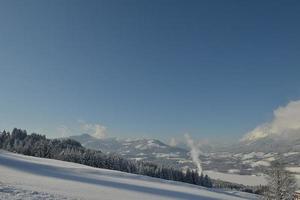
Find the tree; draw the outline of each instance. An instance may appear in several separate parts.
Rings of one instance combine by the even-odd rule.
[[[270,169],[267,173],[268,177],[267,178],[268,182],[268,186],[265,192],[264,197],[265,200],[293,200],[293,196],[296,189],[296,183],[295,178],[290,172],[286,171],[283,164],[279,161],[276,161],[271,163]]]
[[[204,180],[210,181],[209,177],[200,176],[196,171],[188,169],[186,173],[178,169],[174,169],[168,166],[158,165],[150,162],[136,161],[126,159],[116,154],[105,154],[99,151],[87,149],[78,142],[71,139],[47,139],[45,135],[35,134],[37,133],[27,134],[26,130],[17,129],[15,128],[11,133],[4,131],[0,133],[0,149],[3,149],[31,156],[62,160],[72,162],[83,164],[94,167],[109,169],[132,173],[165,179],[169,180],[180,181],[203,186],[210,187],[209,183],[204,185]]]
[[[207,176],[209,175],[205,175],[204,179],[203,180],[203,186],[210,188],[213,186],[212,183],[211,179]]]

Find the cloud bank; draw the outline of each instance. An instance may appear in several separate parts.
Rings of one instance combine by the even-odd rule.
[[[300,137],[300,100],[296,101],[293,101],[289,102],[286,106],[280,107],[273,111],[273,118],[271,121],[258,126],[254,129],[245,135],[242,139],[242,141],[252,141],[257,139],[264,138],[270,136],[276,136],[289,137],[293,135],[299,135]]]

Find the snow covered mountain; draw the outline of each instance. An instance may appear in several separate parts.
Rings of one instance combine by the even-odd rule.
[[[171,165],[174,167],[181,167],[185,164],[184,166],[189,165],[194,167],[189,157],[189,151],[185,149],[176,147],[172,147],[158,140],[152,139],[123,139],[113,138],[99,139],[86,134],[75,136],[69,137],[81,143],[84,147],[99,150],[108,153],[116,153],[126,158],[131,159],[137,160],[150,161],[156,163],[167,165]]]
[[[131,174],[116,171],[94,168],[78,164],[61,161],[27,156],[11,153],[4,151],[0,151],[0,175],[1,179],[0,186],[0,200],[6,200],[23,199],[27,200],[42,199],[46,200],[55,199],[76,199],[91,200],[95,199],[110,200],[118,199],[127,200],[169,200],[173,199],[190,200],[215,200],[219,199],[228,200],[235,200],[258,199],[258,196],[246,193],[205,188],[188,184],[170,181]]]
[[[241,141],[231,145],[216,147],[207,152],[200,155],[201,164],[203,169],[209,176],[213,178],[231,182],[238,183],[233,177],[237,176],[240,177],[252,176],[253,182],[248,177],[242,184],[249,185],[256,185],[263,184],[264,180],[262,174],[270,165],[270,163],[279,157],[286,163],[288,168],[299,168],[300,164],[300,140],[296,136],[292,139],[276,137],[272,135],[271,137],[258,138],[254,140]],[[127,158],[138,160],[149,161],[183,169],[191,168],[192,169],[197,169],[190,156],[189,151],[182,148],[171,147],[157,140],[147,139],[122,140],[114,138],[102,139],[94,138],[86,134],[72,137],[74,139],[82,143],[86,147],[101,150],[105,152],[115,152]],[[300,172],[293,172],[297,177],[300,181]]]
[[[260,176],[270,166],[271,162],[277,159],[281,159],[285,164],[287,168],[299,168],[300,164],[300,137],[298,133],[293,134],[289,133],[289,138],[282,134],[281,135],[271,134],[264,137],[252,137],[251,138],[249,134],[240,141],[235,143],[230,146],[225,146],[221,148],[217,148],[212,152],[208,155],[210,162],[209,167],[215,171],[224,173],[228,174],[249,175],[253,175]],[[300,179],[300,171],[295,171],[297,172],[293,172],[296,176],[299,181]],[[222,163],[222,166],[218,166],[218,163]]]
[[[254,151],[258,151],[267,153],[274,152],[282,154],[282,153],[295,152],[300,152],[300,135],[295,135],[288,137],[284,137],[272,135],[260,138],[256,138],[244,139],[230,146],[228,146],[222,149],[224,150],[237,153],[249,153]]]
[[[243,141],[230,145],[216,148],[200,155],[201,163],[203,170],[211,172],[211,171],[225,174],[226,176],[234,174],[239,175],[256,175],[258,179],[262,172],[269,166],[271,161],[275,160],[279,155],[287,163],[287,167],[295,167],[300,166],[300,140],[279,140],[274,138],[266,137],[249,142]],[[146,161],[150,161],[155,163],[178,168],[185,169],[189,168],[196,169],[196,165],[192,162],[189,151],[182,148],[172,147],[163,143],[158,140],[150,139],[120,139],[114,138],[98,139],[86,134],[70,137],[73,139],[78,140],[84,147],[100,150],[104,152],[116,153],[130,159]],[[227,180],[231,179],[222,179]]]

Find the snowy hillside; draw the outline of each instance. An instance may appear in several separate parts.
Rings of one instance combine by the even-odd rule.
[[[187,158],[188,150],[182,149],[183,148],[172,147],[156,139],[129,139],[111,138],[107,138],[99,139],[94,137],[87,134],[81,134],[83,135],[71,136],[70,138],[79,142],[85,147],[92,149],[98,150],[102,151],[106,153],[117,153],[127,158],[139,158],[139,160],[146,160],[148,161],[158,159],[160,160],[161,157],[176,158],[180,158],[182,157]]]
[[[116,153],[120,155],[125,158],[133,160],[147,161],[152,162],[158,164],[162,164],[166,166],[171,166],[177,168],[181,168],[186,166],[190,168],[195,167],[190,158],[188,154],[188,150],[182,149],[183,148],[172,147],[156,139],[127,139],[111,138],[107,138],[99,139],[94,137],[87,134],[81,134],[83,135],[71,136],[70,138],[77,141],[81,143],[84,147],[92,149],[99,150],[105,153]]]
[[[241,183],[247,185],[256,185],[265,184],[265,180],[261,175],[269,166],[271,162],[275,160],[280,154],[283,161],[287,163],[287,167],[300,167],[300,140],[275,140],[268,138],[264,138],[254,142],[245,144],[244,142],[212,148],[212,144],[210,150],[206,152],[201,148],[202,152],[200,155],[203,171],[209,171],[209,175],[214,178],[235,183]],[[114,152],[125,158],[133,160],[149,161],[157,164],[161,164],[175,168],[180,168],[184,170],[188,168],[192,169],[196,169],[196,165],[192,161],[189,151],[185,149],[170,146],[156,139],[122,139],[112,138],[98,139],[84,133],[83,135],[73,136],[71,138],[81,143],[84,147],[99,150],[106,153],[110,152],[110,153]],[[243,178],[236,180],[235,177],[239,175]],[[210,171],[218,172],[216,173],[210,173]]]
[[[221,199],[235,200],[242,199],[258,199],[255,195],[244,193],[231,191],[211,190],[204,188],[187,184],[169,181],[114,171],[94,168],[82,165],[66,162],[32,157],[11,153],[4,151],[0,151],[0,199],[80,199],[97,199],[108,200],[115,199],[130,200],[181,199],[189,200],[198,199],[202,199],[206,200]]]

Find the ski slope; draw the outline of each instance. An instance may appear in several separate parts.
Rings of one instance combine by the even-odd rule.
[[[183,183],[164,180],[143,176],[108,170],[95,168],[73,163],[61,161],[27,156],[11,153],[4,151],[0,151],[0,199],[6,200],[13,199],[22,199],[26,200],[39,199],[92,199],[111,200],[115,199],[120,200],[167,200],[171,199],[192,200],[205,200],[226,199],[231,200],[254,199],[258,199],[256,195],[233,191],[214,190]]]

